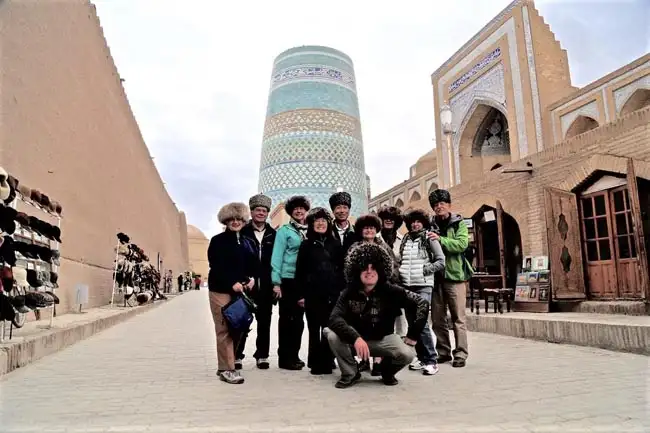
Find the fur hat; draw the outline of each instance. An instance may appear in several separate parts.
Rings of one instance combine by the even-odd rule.
[[[30,199],[31,195],[31,189],[25,185],[23,184],[19,184],[17,188],[19,193],[26,199]]]
[[[4,168],[0,167],[0,200],[4,201],[8,199],[10,195],[11,191],[10,184],[9,186],[8,179],[8,174]]]
[[[308,212],[310,208],[310,201],[304,196],[292,196],[286,201],[285,205],[285,209],[286,213],[290,216],[292,215],[294,209],[298,207],[303,207]]]
[[[423,228],[427,230],[431,228],[431,223],[429,213],[422,209],[414,209],[407,212],[404,216],[404,221],[408,230],[411,231],[411,224],[415,221],[419,221],[423,224]]]
[[[336,192],[330,196],[329,201],[330,206],[333,211],[338,205],[345,205],[350,209],[352,204],[352,199],[350,194],[346,192]]]
[[[383,206],[378,213],[379,218],[383,221],[386,220],[392,220],[394,223],[394,230],[398,230],[401,226],[403,224],[403,220],[402,213],[400,209],[394,206]]]
[[[362,271],[370,265],[378,272],[379,282],[385,282],[392,273],[393,262],[392,258],[386,249],[375,243],[360,242],[351,248],[346,258],[345,265],[345,277],[348,284],[353,284],[359,282],[359,278]]]
[[[225,225],[229,221],[234,219],[238,219],[245,222],[250,218],[249,208],[243,203],[238,202],[234,202],[226,205],[222,207],[219,211],[217,216],[220,223]]]
[[[428,198],[431,207],[434,208],[437,203],[441,202],[445,202],[451,204],[451,196],[448,190],[440,189],[436,189],[430,193]]]
[[[120,243],[122,244],[126,244],[130,242],[130,240],[129,236],[122,232],[121,232],[117,234],[117,237]]]
[[[316,219],[322,218],[326,220],[327,224],[327,228],[326,235],[331,235],[333,224],[333,217],[330,212],[326,209],[322,207],[316,207],[310,210],[306,218],[306,222],[308,227],[307,234],[307,238],[312,238],[313,234],[315,234],[314,229],[314,223]]]
[[[378,234],[381,230],[382,226],[382,222],[379,217],[371,214],[366,214],[368,215],[363,215],[358,218],[355,223],[354,228],[354,232],[361,236],[362,234],[362,230],[366,227],[375,227]]]
[[[258,207],[263,207],[270,211],[272,206],[272,199],[264,194],[260,193],[253,196],[249,199],[249,207],[251,211]]]

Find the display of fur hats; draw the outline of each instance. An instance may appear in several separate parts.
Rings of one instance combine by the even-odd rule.
[[[61,215],[63,211],[61,204],[51,198],[46,194],[38,190],[30,188],[21,183],[16,177],[9,175],[5,169],[0,166],[0,200],[6,204],[11,204],[18,195],[25,201],[35,205],[52,214]]]

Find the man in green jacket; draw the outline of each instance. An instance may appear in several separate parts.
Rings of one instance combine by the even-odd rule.
[[[451,196],[447,190],[438,189],[429,194],[429,202],[435,214],[435,222],[440,230],[440,235],[433,233],[428,234],[431,238],[439,240],[445,255],[446,263],[443,281],[433,293],[431,305],[433,329],[437,339],[438,362],[442,363],[452,361],[452,367],[464,367],[468,356],[468,345],[465,315],[467,284],[472,275],[471,266],[466,261],[464,253],[468,246],[468,228],[460,215],[451,212]],[[447,308],[449,309],[455,338],[455,347],[452,354],[449,332],[447,328]]]

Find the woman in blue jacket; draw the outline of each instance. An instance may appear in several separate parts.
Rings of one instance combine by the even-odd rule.
[[[271,261],[272,270],[271,274],[274,295],[279,301],[278,346],[279,368],[290,370],[301,370],[306,364],[299,358],[299,354],[304,326],[304,302],[301,298],[301,291],[296,285],[295,276],[297,256],[301,244],[306,237],[307,227],[305,223],[307,213],[310,208],[310,201],[305,196],[295,196],[288,199],[285,205],[285,211],[291,218],[290,222],[279,228],[276,235]]]

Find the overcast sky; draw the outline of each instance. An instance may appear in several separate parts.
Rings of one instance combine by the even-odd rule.
[[[209,236],[221,230],[215,216],[220,206],[231,201],[247,201],[249,196],[256,193],[262,136],[273,58],[282,51],[295,45],[328,45],[350,55],[355,64],[367,172],[371,178],[373,196],[408,178],[408,167],[434,146],[433,104],[430,74],[511,1],[507,0],[405,0],[398,2],[331,0],[324,2],[251,0],[247,1],[175,0],[94,0],[102,26],[140,128],[156,164],[176,205],[187,213],[188,222],[199,227]],[[540,0],[535,3],[568,53],[574,85],[583,86],[650,51],[650,0]]]

